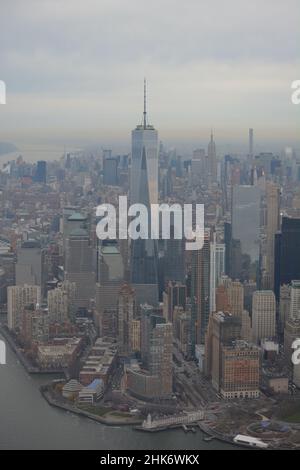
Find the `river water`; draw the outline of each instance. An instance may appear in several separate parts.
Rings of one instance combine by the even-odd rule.
[[[14,353],[8,348],[6,365],[0,365],[0,449],[91,449],[108,450],[119,449],[172,450],[231,449],[235,447],[215,441],[208,443],[203,441],[203,435],[198,429],[196,433],[185,433],[181,430],[174,430],[151,434],[137,431],[130,427],[109,427],[52,407],[44,400],[39,391],[39,385],[48,381],[50,377],[40,376],[29,376],[17,359]]]

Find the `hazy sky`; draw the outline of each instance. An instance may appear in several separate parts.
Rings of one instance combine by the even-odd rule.
[[[7,105],[0,105],[0,141],[31,136],[67,140],[96,140],[109,144],[116,140],[127,142],[131,129],[141,120],[143,77],[147,76],[149,92],[149,120],[159,130],[161,139],[206,142],[211,125],[220,141],[247,140],[247,129],[254,126],[258,140],[297,144],[300,120],[300,106],[291,105],[291,81],[300,78],[300,15],[299,0],[68,0],[0,0],[0,79],[7,83]]]

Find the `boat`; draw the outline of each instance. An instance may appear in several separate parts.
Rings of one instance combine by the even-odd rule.
[[[254,437],[238,434],[233,440],[234,443],[243,446],[249,447],[262,449],[266,449],[270,446],[266,443],[260,439]]]

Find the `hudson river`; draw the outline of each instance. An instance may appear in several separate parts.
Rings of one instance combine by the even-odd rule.
[[[97,449],[101,450],[126,449],[162,449],[167,450],[180,449],[184,450],[219,449],[231,449],[235,447],[215,441],[209,443],[202,441],[203,435],[198,429],[195,434],[191,433],[186,434],[181,430],[166,431],[153,434],[139,432],[129,427],[109,427],[52,407],[48,405],[39,392],[39,385],[48,381],[50,376],[29,376],[12,351],[7,349],[7,362],[6,366],[0,365],[0,449]]]

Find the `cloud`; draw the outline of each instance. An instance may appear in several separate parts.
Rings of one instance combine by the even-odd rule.
[[[297,0],[254,0],[250,2],[245,0],[180,0],[84,0],[13,0],[1,6],[0,30],[1,44],[1,79],[6,81],[8,92],[4,118],[3,130],[33,128],[80,128],[83,134],[90,128],[125,130],[132,128],[140,116],[142,80],[145,74],[149,80],[150,108],[151,118],[160,129],[181,129],[183,133],[199,124],[205,126],[216,125],[226,127],[235,126],[295,127],[297,118],[296,109],[290,106],[290,82],[298,78],[299,67],[300,13]]]

